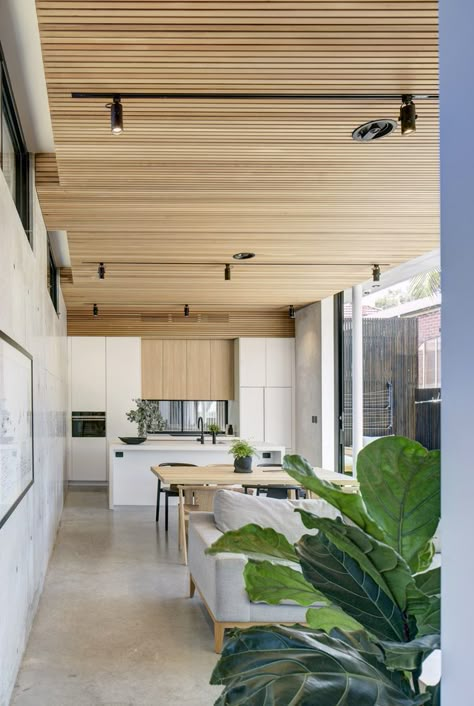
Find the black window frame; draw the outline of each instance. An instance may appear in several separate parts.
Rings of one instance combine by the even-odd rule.
[[[191,402],[223,402],[224,404],[225,428],[221,431],[225,434],[225,429],[229,423],[229,404],[228,400],[170,400],[160,399],[153,401],[160,402],[171,402],[179,405],[179,413],[181,426],[179,430],[170,430],[166,429],[161,431],[146,430],[148,434],[157,435],[167,435],[171,434],[175,435],[190,436],[198,434],[198,430],[186,429],[184,427],[184,420],[185,416],[184,411],[184,404]]]
[[[33,247],[32,239],[31,190],[31,174],[30,155],[27,148],[7,68],[3,51],[0,44],[0,168],[3,169],[3,122],[5,118],[15,151],[15,205],[30,245]]]
[[[58,279],[59,275],[59,270],[54,260],[53,251],[48,237],[47,244],[47,265],[48,287],[49,294],[56,313],[58,313],[59,289]]]

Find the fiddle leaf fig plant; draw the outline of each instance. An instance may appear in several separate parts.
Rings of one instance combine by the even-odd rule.
[[[335,519],[317,516],[307,509],[296,508],[302,519],[302,536],[293,547],[282,534],[253,524],[225,534],[207,551],[214,553],[226,551],[246,554],[250,558],[244,569],[245,588],[251,600],[273,604],[287,599],[308,607],[305,626],[262,626],[232,632],[210,681],[225,687],[216,705],[281,706],[288,704],[331,706],[353,703],[359,706],[439,706],[439,688],[423,689],[420,678],[424,660],[440,646],[440,568],[425,570],[432,555],[432,540],[440,519],[440,453],[427,451],[418,443],[402,437],[387,437],[374,442],[359,453],[357,464],[360,494],[348,494],[334,485],[318,479],[308,461],[298,456],[285,456],[283,467],[289,475],[337,509],[341,515]]]

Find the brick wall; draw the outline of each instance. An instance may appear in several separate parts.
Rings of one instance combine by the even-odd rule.
[[[440,335],[441,327],[441,310],[437,309],[426,314],[418,317],[418,346],[427,341],[437,337]]]

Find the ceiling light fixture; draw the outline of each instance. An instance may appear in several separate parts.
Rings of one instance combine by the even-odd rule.
[[[123,133],[123,107],[121,103],[121,99],[120,95],[113,95],[113,102],[106,104],[106,108],[110,109],[111,133],[117,135]]]
[[[233,259],[238,260],[244,260],[251,259],[255,257],[255,253],[249,252],[240,252],[233,255]]]
[[[380,139],[390,135],[397,127],[397,121],[390,119],[379,119],[365,123],[357,128],[352,133],[352,139],[361,142],[368,142]]]
[[[104,280],[105,278],[105,270],[106,272],[105,266],[103,262],[100,262],[98,268],[98,273],[99,279]]]
[[[231,279],[231,266],[228,264],[226,264],[225,267],[224,277],[225,281],[230,281]]]
[[[189,317],[190,315],[190,308],[188,304],[185,304],[184,309],[184,315],[185,317]]]
[[[99,313],[99,309],[97,304],[95,303],[93,306],[93,315],[96,319],[98,317]]]
[[[291,305],[290,304],[288,314],[289,312],[289,318],[291,319],[295,319],[295,309],[293,305]]]
[[[417,121],[416,107],[413,101],[413,95],[406,94],[402,96],[402,104],[400,110],[400,114],[401,134],[404,136],[416,132],[416,119]]]
[[[374,264],[372,270],[372,278],[374,283],[376,283],[380,282],[381,270],[380,265],[378,264]]]

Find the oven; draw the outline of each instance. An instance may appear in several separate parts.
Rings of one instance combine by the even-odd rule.
[[[96,438],[98,437],[106,437],[106,412],[76,411],[72,411],[72,437],[76,438],[81,437]]]

